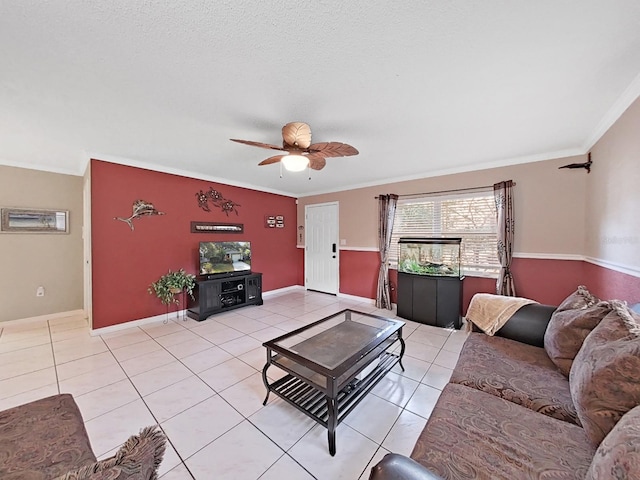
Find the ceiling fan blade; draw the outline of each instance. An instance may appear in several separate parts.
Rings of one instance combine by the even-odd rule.
[[[282,129],[282,134],[284,142],[288,145],[300,148],[301,149],[305,149],[309,147],[311,143],[311,130],[308,124],[301,122],[292,122],[285,125]]]
[[[307,156],[307,157],[309,161],[309,167],[312,169],[316,170],[320,170],[324,168],[326,164],[326,159],[316,154],[312,154]]]
[[[273,164],[279,162],[285,155],[277,155],[266,159],[262,161],[258,164],[260,166]]]
[[[350,145],[339,142],[322,142],[324,143],[311,144],[308,150],[312,153],[320,154],[323,157],[335,157],[350,156],[359,154],[357,149]]]
[[[231,141],[239,143],[257,147],[270,149],[282,151],[286,150],[282,147],[270,144],[263,143],[259,142],[250,141],[237,139],[230,139]]]

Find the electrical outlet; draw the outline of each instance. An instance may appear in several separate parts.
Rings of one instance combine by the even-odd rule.
[[[44,297],[45,295],[45,289],[43,286],[39,286],[36,291],[36,296],[39,297]]]

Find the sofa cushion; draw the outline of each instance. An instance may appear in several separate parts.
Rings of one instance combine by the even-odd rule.
[[[640,475],[640,406],[626,413],[604,439],[599,446],[595,454],[585,480],[629,479],[636,478]]]
[[[544,336],[544,347],[550,358],[560,371],[568,378],[573,361],[587,336],[604,317],[610,312],[611,308],[609,302],[600,302],[589,306],[586,301],[583,307],[574,309],[556,310],[552,315]]]
[[[584,285],[581,285],[577,287],[576,291],[571,294],[560,303],[555,312],[562,312],[567,310],[571,310],[587,308],[594,305],[600,301],[597,297],[590,293]]]
[[[432,413],[411,454],[412,458],[445,479],[516,479],[533,478],[556,479],[583,479],[590,465],[595,450],[581,427],[543,415],[503,399],[462,385],[448,384],[444,389]]]
[[[157,471],[165,451],[166,438],[160,429],[154,425],[141,430],[139,435],[135,435],[129,438],[113,457],[70,471],[54,480],[125,480],[157,480]]]
[[[613,309],[586,338],[572,366],[569,379],[572,397],[581,423],[595,446],[599,444],[624,414],[636,406],[640,404],[640,316],[631,310],[622,302],[614,300],[610,302]]]
[[[540,413],[579,425],[579,421],[571,397],[568,380],[557,369],[546,353],[544,348],[532,346],[504,338],[487,336],[481,333],[471,333],[464,344],[457,364],[450,380],[451,382],[474,388],[505,399]]]
[[[96,459],[90,445],[81,414],[72,396],[68,394],[61,394],[41,399],[0,412],[0,478],[4,480],[24,479],[35,480],[55,478],[72,468],[79,467],[93,463]]]

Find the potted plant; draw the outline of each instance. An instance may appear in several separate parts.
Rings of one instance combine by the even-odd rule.
[[[179,300],[177,295],[185,290],[193,300],[193,290],[195,286],[195,275],[186,273],[183,268],[175,272],[170,271],[151,284],[148,288],[148,292],[157,296],[163,304],[168,305],[172,303],[179,305]]]

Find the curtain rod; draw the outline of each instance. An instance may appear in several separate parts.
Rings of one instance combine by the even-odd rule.
[[[409,194],[398,194],[397,197],[408,197],[415,196],[432,195],[446,193],[462,192],[493,188],[493,185],[489,185],[485,186],[482,186],[466,188],[445,190],[438,191],[417,193]],[[516,186],[516,182],[512,182],[512,186]],[[377,199],[380,197],[376,196],[373,198]]]

